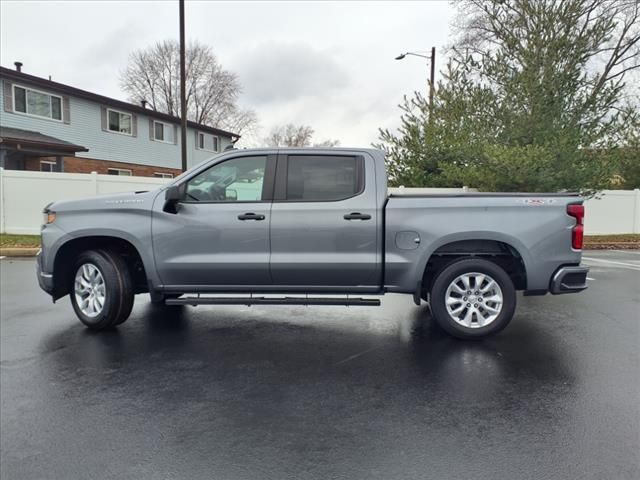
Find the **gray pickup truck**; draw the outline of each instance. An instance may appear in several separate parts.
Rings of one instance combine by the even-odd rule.
[[[387,292],[410,294],[416,304],[427,301],[437,322],[449,333],[460,338],[480,337],[503,330],[514,314],[517,289],[529,296],[578,292],[586,288],[587,267],[580,266],[584,209],[579,195],[566,193],[543,194],[515,193],[389,194],[383,152],[371,149],[291,149],[231,150],[197,166],[158,190],[57,202],[46,206],[37,275],[41,287],[56,300],[69,293],[76,314],[88,328],[103,329],[123,323],[131,313],[135,294],[149,292],[152,302],[163,305],[227,304],[380,305],[379,296]]]

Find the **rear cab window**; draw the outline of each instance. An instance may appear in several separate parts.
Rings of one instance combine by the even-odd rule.
[[[364,188],[364,163],[362,157],[357,156],[303,155],[290,155],[286,157],[284,168],[286,175],[286,180],[281,196],[281,200],[296,202],[313,202],[345,200],[361,193]]]

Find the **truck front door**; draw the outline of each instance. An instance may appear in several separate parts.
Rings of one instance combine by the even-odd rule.
[[[232,158],[216,164],[186,182],[184,198],[180,201],[176,214],[162,211],[163,199],[159,197],[154,208],[152,226],[154,255],[159,277],[165,286],[189,286],[210,287],[214,291],[216,286],[247,288],[256,285],[271,285],[269,269],[269,253],[270,199],[276,160],[275,155],[246,155]]]

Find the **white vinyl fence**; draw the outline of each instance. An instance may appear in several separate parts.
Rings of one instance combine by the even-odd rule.
[[[0,168],[0,233],[19,234],[39,234],[42,220],[42,210],[45,205],[54,201],[104,194],[154,189],[170,181],[169,179],[88,174],[4,170]],[[601,193],[598,197],[586,201],[585,233],[593,234],[640,233],[640,190],[636,189],[632,191],[608,190]],[[466,189],[389,189],[397,193],[447,193],[457,191],[475,191]]]
[[[585,202],[585,234],[590,235],[640,233],[640,189],[633,190],[606,190],[602,192],[595,198],[590,199]]]
[[[42,212],[44,206],[51,202],[92,196],[102,194],[107,194],[155,189],[171,180],[151,177],[132,177],[108,175],[100,175],[94,172],[88,174],[5,170],[0,167],[0,233],[17,234],[39,234],[43,217]]]

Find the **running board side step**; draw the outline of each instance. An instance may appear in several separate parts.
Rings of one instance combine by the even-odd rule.
[[[254,305],[315,305],[338,306],[380,306],[380,299],[341,297],[332,298],[322,297],[253,297],[184,297],[164,300],[166,305],[190,305],[194,306],[201,305],[245,305],[249,306]]]

